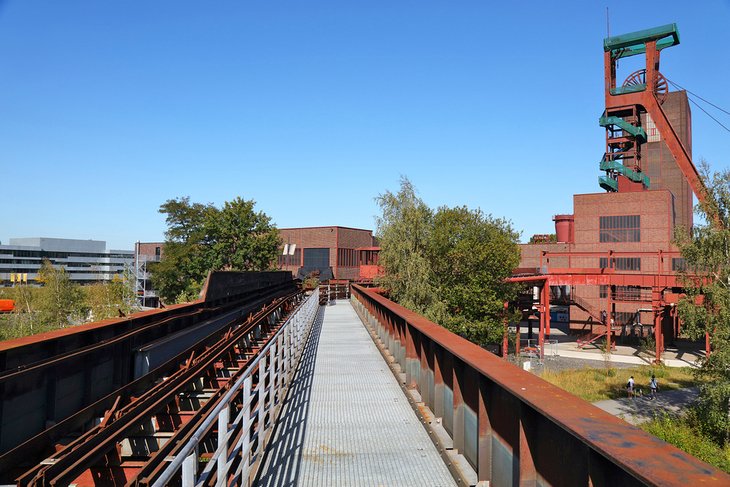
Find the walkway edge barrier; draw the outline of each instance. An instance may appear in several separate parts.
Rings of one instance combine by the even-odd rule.
[[[369,289],[353,283],[351,301],[405,372],[407,387],[416,390],[453,439],[453,449],[464,455],[477,473],[479,482],[490,481],[489,485],[644,486],[730,485],[730,476],[694,457],[517,367],[421,316]]]
[[[167,485],[181,472],[182,487],[205,485],[249,485],[249,479],[255,474],[289,386],[305,346],[308,336],[319,310],[319,291],[315,290],[290,316],[213,410],[154,482],[152,487],[161,487]],[[213,427],[217,423],[217,446],[202,472],[197,472],[199,448]],[[230,413],[235,410],[234,404],[240,404],[240,411],[231,422]],[[253,380],[255,373],[259,381],[254,385]],[[234,472],[229,471],[234,464],[238,465]],[[230,441],[237,436],[234,446]]]

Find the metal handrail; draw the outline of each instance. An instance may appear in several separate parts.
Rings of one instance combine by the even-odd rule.
[[[479,481],[488,481],[496,485],[512,485],[523,481],[533,486],[540,478],[545,485],[724,485],[730,485],[730,478],[727,474],[521,369],[505,361],[420,315],[366,288],[352,284],[351,301],[356,310],[405,373],[405,385],[419,392],[422,402],[417,408],[431,410],[436,421],[452,436],[454,451],[460,452],[476,471]]]
[[[319,291],[315,290],[286,321],[241,375],[236,382],[196,430],[158,479],[153,483],[153,487],[161,487],[168,484],[173,477],[182,469],[182,487],[191,487],[204,484],[214,467],[217,471],[216,485],[226,485],[229,470],[234,460],[228,454],[228,443],[233,432],[238,425],[243,425],[241,436],[232,453],[236,456],[240,449],[241,461],[235,473],[236,478],[240,476],[242,484],[246,485],[250,471],[249,455],[254,439],[258,438],[257,451],[263,452],[266,446],[267,434],[275,421],[271,420],[268,429],[264,423],[264,415],[267,410],[274,407],[273,401],[274,393],[287,388],[299,361],[310,329],[316,317],[319,304]],[[216,419],[218,423],[218,447],[199,477],[196,472],[198,446]],[[230,406],[235,396],[243,392],[242,410],[229,425]],[[252,413],[258,413],[258,431],[249,437],[249,432]],[[265,378],[272,373],[269,388],[270,406],[266,406],[266,392]],[[252,374],[257,368],[261,371],[257,387],[252,389]],[[282,337],[284,342],[289,341],[287,349],[285,344],[278,351],[286,357],[284,361],[277,354],[277,345]],[[252,411],[251,406],[254,396],[258,396],[257,411]],[[271,359],[270,369],[267,370],[267,353]],[[226,462],[220,461],[224,453]],[[279,380],[285,371],[284,381]],[[279,386],[275,392],[273,386]]]

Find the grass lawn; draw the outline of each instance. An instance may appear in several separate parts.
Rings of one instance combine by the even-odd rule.
[[[648,393],[648,385],[652,372],[656,376],[660,391],[690,387],[698,384],[690,367],[679,368],[647,365],[624,369],[606,368],[588,368],[556,372],[547,370],[539,375],[545,380],[589,402],[594,402],[607,399],[615,399],[627,396],[625,387],[629,377],[633,375],[637,387]]]

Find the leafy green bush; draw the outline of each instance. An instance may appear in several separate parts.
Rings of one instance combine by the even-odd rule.
[[[645,431],[710,464],[730,474],[730,446],[721,447],[708,436],[693,427],[686,418],[678,418],[663,414],[639,426]]]

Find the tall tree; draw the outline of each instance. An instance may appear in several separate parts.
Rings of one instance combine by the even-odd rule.
[[[126,272],[121,275],[116,275],[109,281],[101,282],[83,287],[84,301],[90,313],[89,319],[97,321],[109,318],[118,317],[120,312],[124,314],[128,314],[137,310],[134,300],[134,275],[130,272]]]
[[[442,207],[435,214],[416,194],[415,188],[407,178],[402,178],[398,193],[387,192],[376,198],[383,214],[376,219],[381,249],[379,261],[385,272],[375,282],[388,290],[392,298],[401,304],[430,318],[457,333],[481,345],[499,341],[502,335],[503,302],[514,296],[514,288],[503,281],[519,263],[518,235],[507,221],[486,215],[480,210],[470,210],[465,207],[450,208]]]
[[[433,275],[427,255],[433,217],[431,209],[417,196],[415,188],[406,177],[401,177],[399,191],[395,193],[387,191],[375,198],[381,210],[381,216],[376,217],[377,233],[380,243],[379,265],[384,269],[384,274],[375,279],[380,286],[389,290],[390,296],[399,303],[417,312],[424,313],[431,307],[436,299],[435,289],[433,283]]]
[[[195,298],[202,287],[206,275],[211,268],[206,250],[210,240],[207,235],[206,223],[218,210],[211,204],[190,203],[189,197],[168,200],[160,206],[159,212],[166,215],[166,225],[164,253],[160,262],[151,263],[149,267],[153,284],[167,302],[184,302]]]
[[[255,211],[255,202],[238,197],[230,202],[225,202],[221,210],[210,204],[190,203],[188,196],[166,201],[160,208],[159,212],[166,215],[167,226],[165,248],[161,261],[151,266],[153,283],[165,300],[172,302],[187,301],[197,296],[209,271],[215,270],[260,271],[272,269],[279,250],[280,242],[278,231],[266,214]]]
[[[262,212],[254,212],[254,200],[245,200],[237,196],[233,201],[224,203],[222,209],[206,222],[211,243],[210,249],[213,268],[224,270],[242,270],[249,271],[270,269],[279,252],[280,240],[278,232],[268,216]]]
[[[704,223],[696,224],[691,232],[676,231],[678,244],[685,260],[687,297],[679,302],[679,314],[683,322],[683,332],[695,340],[709,334],[713,353],[703,359],[699,373],[709,380],[701,387],[700,404],[695,410],[700,427],[721,444],[730,440],[730,171],[712,173],[707,162],[701,161],[700,172],[707,189],[706,195],[696,208],[696,212],[704,218]]]
[[[70,281],[69,277],[63,267],[55,268],[48,260],[44,260],[36,280],[44,285],[38,296],[36,307],[40,317],[40,322],[45,326],[53,328],[67,326],[80,317],[83,305],[82,295],[78,285]]]
[[[442,306],[432,311],[437,321],[463,336],[479,344],[499,342],[503,332],[503,302],[515,298],[515,287],[504,282],[519,264],[520,252],[517,244],[519,236],[512,228],[508,221],[487,215],[480,210],[470,210],[465,207],[441,207],[435,214],[429,248],[429,260],[436,278],[438,296]]]

